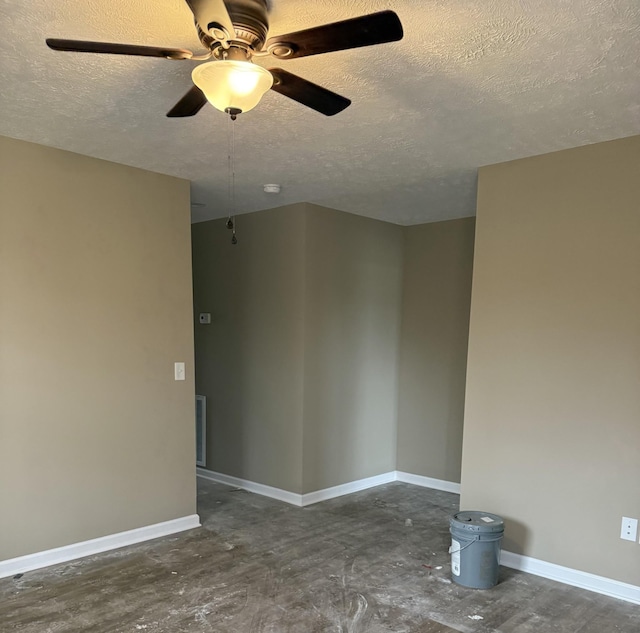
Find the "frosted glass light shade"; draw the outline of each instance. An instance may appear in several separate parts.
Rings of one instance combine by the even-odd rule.
[[[216,108],[224,112],[230,109],[236,109],[245,112],[255,107],[266,92],[273,84],[273,77],[269,71],[257,65],[250,62],[230,60],[221,60],[201,64],[192,71],[192,78],[195,85],[202,90],[209,102]]]

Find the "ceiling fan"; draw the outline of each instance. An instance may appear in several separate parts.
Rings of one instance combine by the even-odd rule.
[[[175,60],[213,60],[196,66],[192,73],[193,86],[167,114],[168,118],[194,116],[208,101],[218,109],[227,113],[234,119],[239,114],[255,107],[267,90],[271,89],[327,116],[335,115],[350,105],[350,100],[325,88],[279,68],[266,69],[254,63],[252,59],[270,56],[282,61],[318,54],[355,48],[400,40],[403,36],[403,28],[395,12],[388,10],[307,29],[267,39],[268,31],[268,0],[185,0],[193,14],[199,38],[206,51],[203,55],[194,55],[191,51],[184,49],[49,38],[45,41],[52,50],[157,57]]]

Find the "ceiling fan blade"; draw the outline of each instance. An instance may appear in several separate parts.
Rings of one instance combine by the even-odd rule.
[[[169,58],[170,59],[189,59],[194,55],[191,51],[184,49],[161,47],[144,46],[125,44],[48,38],[45,43],[52,49],[58,51],[62,51],[96,53],[139,56]]]
[[[188,117],[197,114],[203,106],[207,103],[207,99],[203,92],[198,87],[194,85],[174,106],[166,115],[168,117]]]
[[[195,20],[202,31],[206,34],[214,36],[215,38],[223,41],[235,38],[235,30],[226,6],[224,0],[185,0],[194,15]],[[211,32],[214,29],[223,30],[225,38],[217,37],[222,33],[216,34]]]
[[[401,40],[403,36],[403,29],[400,20],[395,12],[388,10],[380,12],[283,35],[271,38],[266,43],[267,50],[276,57],[282,59],[290,59],[323,53],[349,49]],[[279,55],[279,49],[283,50]]]
[[[279,68],[269,69],[274,78],[274,83],[271,89],[327,116],[332,116],[342,111],[351,104],[350,100],[327,89]]]

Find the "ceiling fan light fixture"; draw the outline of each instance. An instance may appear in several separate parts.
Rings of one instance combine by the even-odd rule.
[[[255,107],[263,96],[273,86],[273,76],[269,71],[249,61],[227,60],[218,60],[199,65],[193,70],[192,75],[193,82],[205,95],[208,101],[216,108],[224,112],[235,111],[245,112]]]

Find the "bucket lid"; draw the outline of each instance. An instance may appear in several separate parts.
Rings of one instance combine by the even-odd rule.
[[[457,513],[451,518],[450,523],[451,528],[467,530],[471,532],[478,532],[487,533],[500,532],[504,531],[504,522],[502,518],[496,515],[489,513],[477,511],[462,511]]]

